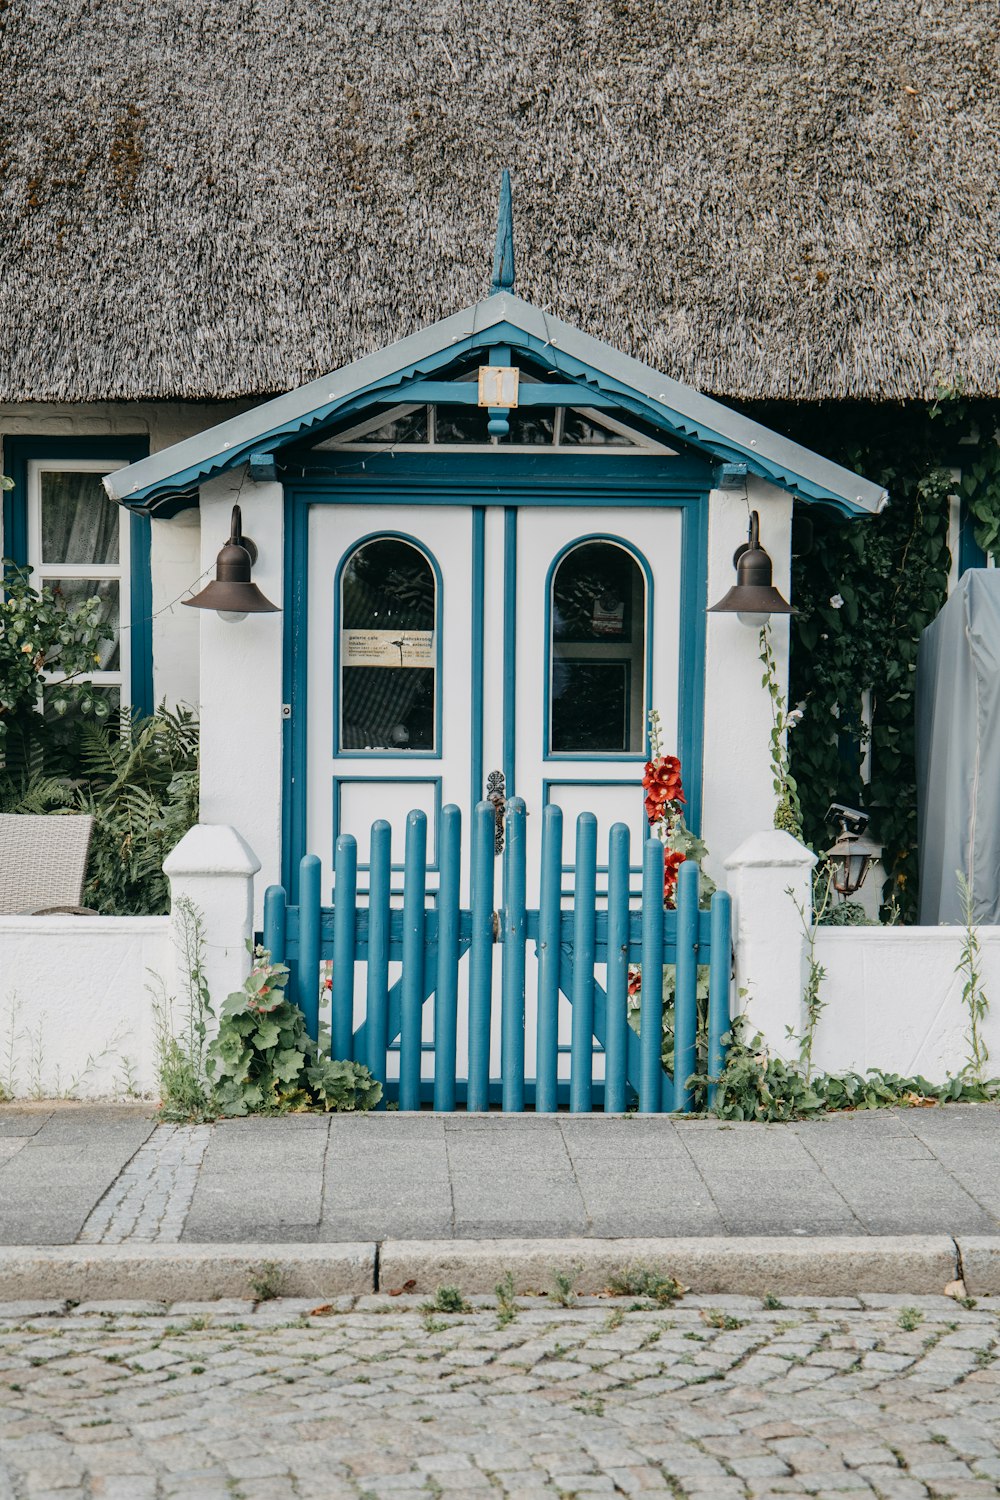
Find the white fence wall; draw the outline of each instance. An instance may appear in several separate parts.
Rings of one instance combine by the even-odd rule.
[[[207,980],[216,1007],[248,970],[256,857],[232,827],[197,825],[167,860],[175,917],[0,917],[0,1083],[19,1095],[98,1097],[124,1093],[129,1084],[145,1094],[156,1090],[155,1019],[150,984],[179,999],[174,1025],[184,1024],[183,915],[185,899],[203,915],[206,939],[203,952]],[[967,1062],[969,1015],[961,995],[966,976],[959,969],[965,933],[959,928],[816,928],[813,958],[825,971],[820,990],[822,1009],[814,1035],[813,1064],[818,1071],[838,1072],[880,1069],[908,1076],[919,1073],[935,1084],[959,1073]],[[733,1008],[743,1010],[774,1052],[794,1061],[806,1019],[803,997],[810,943],[804,913],[813,856],[786,834],[773,831],[752,836],[726,863],[735,910],[736,981]],[[994,1008],[981,1028],[991,1059],[988,1071],[1000,1075],[1000,928],[978,928],[981,983]]]
[[[169,917],[0,916],[0,1084],[20,1097],[103,1096],[125,1093],[130,1078],[142,1093],[155,1088],[155,1055],[151,998],[146,987],[153,973],[173,982]]]
[[[816,1071],[864,1073],[873,1068],[906,1076],[917,1074],[938,1085],[961,1072],[968,1060],[970,1015],[962,997],[966,974],[958,972],[966,933],[958,927],[811,927],[810,885],[815,856],[786,833],[771,830],[751,836],[726,862],[729,888],[733,897],[736,970],[734,1010],[743,1011],[774,1053],[794,1062],[807,1021],[804,998],[810,958],[825,971],[819,990],[821,1012],[814,1033],[812,1059]],[[994,1007],[980,1029],[991,1058],[986,1072],[1000,1074],[1000,927],[978,928],[980,985]],[[810,955],[810,930],[815,942]]]
[[[172,909],[171,917],[0,916],[0,1087],[18,1097],[102,1097],[123,1095],[130,1089],[153,1095],[157,1090],[156,994],[171,1002],[174,1033],[184,1032],[190,976],[184,954],[189,930],[186,909],[199,913],[205,933],[201,951],[204,974],[216,1011],[249,972],[253,881],[260,863],[238,834],[229,826],[198,825],[190,830],[163,863],[170,882]]]
[[[959,1073],[967,1061],[969,1013],[961,998],[966,974],[956,972],[964,943],[964,930],[952,927],[818,928],[814,958],[827,972],[819,993],[824,1006],[815,1032],[814,1065],[830,1073],[878,1068],[908,1076],[919,1074],[935,1084]],[[987,1075],[1000,1074],[1000,927],[983,927],[977,933],[981,954],[978,966],[984,991],[994,1004],[980,1031],[991,1055]]]

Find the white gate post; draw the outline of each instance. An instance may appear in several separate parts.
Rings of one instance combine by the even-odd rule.
[[[232,826],[199,824],[192,826],[164,861],[163,868],[171,886],[171,935],[177,955],[177,994],[186,994],[186,976],[183,967],[185,904],[189,903],[201,918],[204,932],[204,969],[213,1007],[217,1011],[229,993],[240,988],[251,966],[247,945],[253,936],[253,877],[261,868],[258,858]]]
[[[725,861],[734,908],[734,932],[738,1010],[746,1013],[751,1027],[763,1035],[771,1051],[790,1061],[798,1057],[798,1044],[788,1036],[799,1037],[802,1027],[806,937],[804,922],[812,922],[811,876],[818,857],[784,830],[771,830],[750,835]]]

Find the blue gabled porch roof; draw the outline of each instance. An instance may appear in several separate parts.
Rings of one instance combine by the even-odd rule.
[[[213,476],[248,461],[252,453],[273,452],[316,428],[376,403],[405,401],[407,384],[440,371],[470,350],[502,345],[535,357],[579,387],[583,406],[588,393],[600,393],[721,462],[739,464],[804,500],[832,505],[846,515],[878,512],[888,499],[884,489],[542,311],[504,289],[477,304],[344,367],[107,476],[103,482],[111,497],[129,508],[152,514]]]

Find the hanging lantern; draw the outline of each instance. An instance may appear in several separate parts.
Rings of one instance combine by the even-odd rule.
[[[230,539],[217,555],[216,578],[199,593],[181,602],[192,608],[215,610],[221,619],[231,622],[242,621],[248,614],[279,612],[279,607],[271,603],[251,580],[251,572],[258,555],[256,546],[251,539],[242,535],[241,514],[239,505],[233,505]]]
[[[839,834],[835,842],[825,854],[832,870],[833,885],[842,899],[848,899],[860,889],[872,864],[882,856],[882,846],[874,842],[867,834],[868,818],[866,814],[834,803],[826,819],[839,825]]]
[[[733,556],[738,579],[736,583],[719,602],[709,608],[709,612],[735,612],[740,622],[748,626],[759,628],[765,625],[772,613],[789,614],[794,611],[772,584],[772,563],[769,555],[759,544],[759,514],[755,510],[750,517],[748,543],[742,545]]]

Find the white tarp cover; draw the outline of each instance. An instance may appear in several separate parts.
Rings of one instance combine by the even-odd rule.
[[[972,569],[965,573],[933,623],[924,630],[919,647],[916,692],[916,748],[920,886],[919,919],[921,925],[963,922],[963,912],[957,872],[963,872],[973,892],[975,922],[992,925],[1000,924],[1000,569]]]

